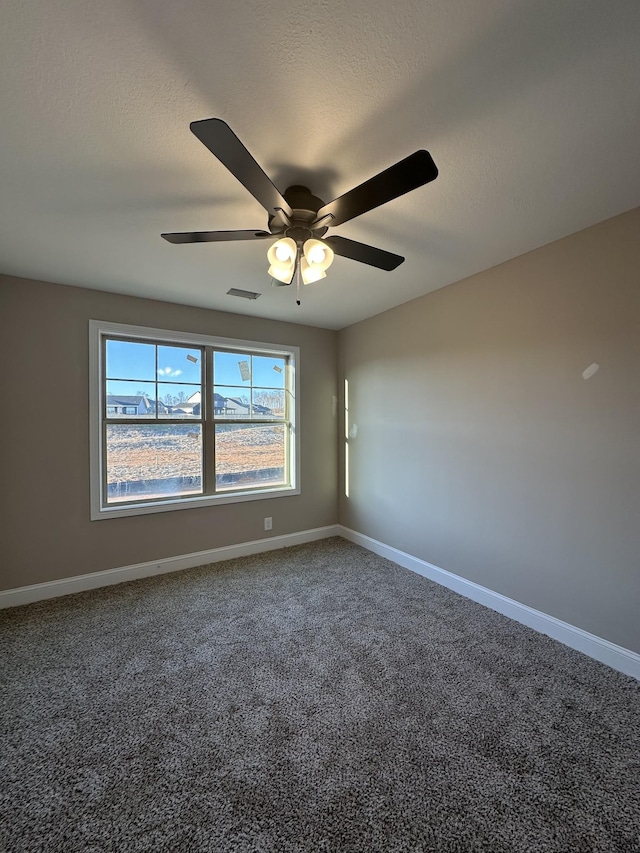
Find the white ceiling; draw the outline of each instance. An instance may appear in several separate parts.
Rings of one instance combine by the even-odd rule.
[[[639,205],[640,201],[640,3],[635,0],[304,0],[181,0],[3,0],[0,18],[0,272],[15,275],[338,329]],[[265,211],[189,130],[190,121],[219,116],[229,124],[280,189],[301,182],[327,202],[419,148],[428,148],[441,172],[436,181],[331,231],[407,256],[404,264],[390,274],[338,257],[325,280],[303,289],[301,307],[296,306],[294,288],[273,288],[265,270],[268,242],[172,245],[161,239],[160,232],[266,228]],[[254,303],[225,295],[230,286],[262,292]]]

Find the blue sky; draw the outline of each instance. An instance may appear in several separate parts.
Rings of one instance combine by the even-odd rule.
[[[151,399],[156,399],[155,380],[159,381],[158,396],[163,399],[167,393],[177,397],[182,391],[187,398],[197,391],[201,381],[201,351],[196,348],[167,345],[159,345],[107,339],[106,350],[106,369],[108,393],[134,395],[140,392],[148,395]],[[214,379],[217,390],[226,396],[240,396],[247,393],[252,386],[280,389],[285,387],[285,359],[277,357],[253,356],[241,353],[215,352],[214,357]],[[156,371],[156,348],[157,352],[157,376]],[[230,386],[225,389],[218,386]]]

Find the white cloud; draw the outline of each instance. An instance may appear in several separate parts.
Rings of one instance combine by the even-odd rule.
[[[169,365],[165,368],[158,368],[158,376],[169,377],[177,377],[182,374],[183,371],[179,369],[172,369]]]

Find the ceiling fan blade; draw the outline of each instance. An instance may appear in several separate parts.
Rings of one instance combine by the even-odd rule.
[[[332,215],[331,227],[339,225],[423,185],[435,179],[439,173],[429,151],[419,150],[338,198],[320,208],[317,213],[318,219],[328,214]]]
[[[394,254],[390,252],[336,235],[324,238],[323,242],[327,243],[333,250],[335,254],[355,260],[387,271],[391,271],[398,267],[404,261],[404,257]]]
[[[190,129],[196,136],[227,168],[271,215],[275,214],[278,208],[284,210],[289,217],[292,212],[290,206],[240,140],[223,120],[216,118],[191,122]]]
[[[265,239],[270,237],[277,238],[268,231],[250,230],[233,230],[227,231],[189,232],[167,233],[160,234],[164,239],[171,243],[177,244],[188,243],[233,241]]]

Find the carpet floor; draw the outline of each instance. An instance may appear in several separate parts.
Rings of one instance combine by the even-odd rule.
[[[414,853],[430,851],[512,853],[640,852],[640,683],[341,539],[337,538],[25,606],[0,613],[2,771],[0,775],[0,850],[12,853],[96,851],[118,853],[287,853],[295,851]]]

